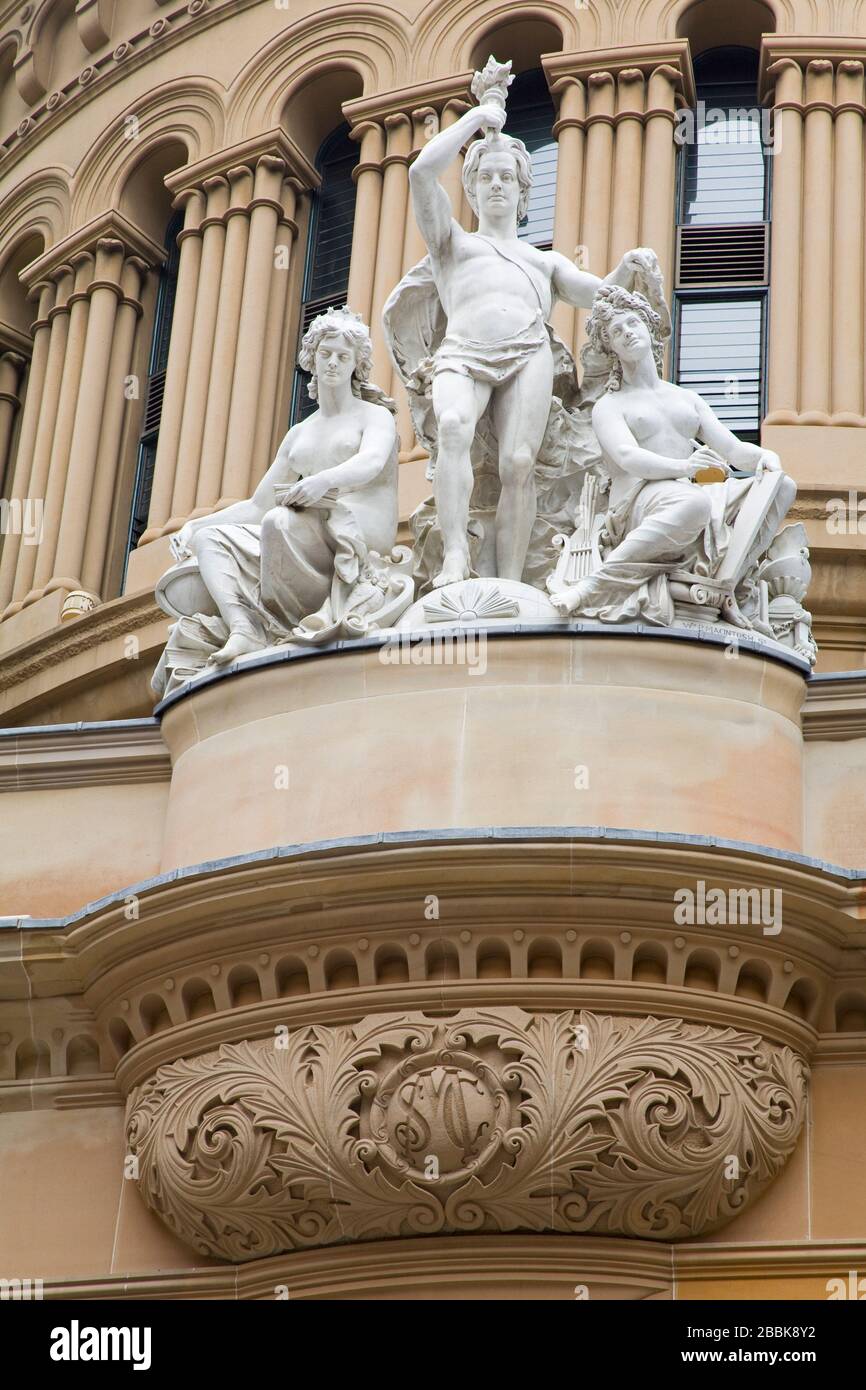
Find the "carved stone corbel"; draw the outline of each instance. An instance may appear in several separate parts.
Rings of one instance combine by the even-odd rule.
[[[197,1251],[236,1262],[344,1241],[440,1233],[519,1231],[605,1234],[676,1241],[716,1229],[744,1208],[781,1169],[796,1143],[805,1112],[806,1064],[792,1049],[747,1033],[668,1019],[615,1017],[582,1012],[531,1015],[515,1007],[463,1010],[446,1020],[415,1014],[371,1016],[353,1025],[282,1030],[272,1039],[244,1042],[162,1067],[128,1098],[128,1143],[139,1164],[140,1191],[147,1205]]]

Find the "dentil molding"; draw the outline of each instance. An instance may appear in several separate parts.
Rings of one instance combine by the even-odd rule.
[[[744,1032],[667,1019],[614,1017],[583,1011],[544,1015],[507,1007],[463,1010],[444,1020],[417,1013],[370,1016],[349,1026],[278,1029],[273,1039],[223,1045],[218,1051],[165,1065],[130,1095],[127,1112],[128,1146],[138,1161],[139,1187],[145,1203],[201,1254],[242,1261],[346,1241],[431,1234],[517,1231],[608,1234],[670,1241],[713,1231],[745,1207],[784,1166],[804,1121],[806,1065],[793,1050]]]

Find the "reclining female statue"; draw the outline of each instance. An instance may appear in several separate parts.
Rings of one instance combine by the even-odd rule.
[[[639,618],[668,626],[675,618],[669,578],[677,570],[714,581],[721,594],[721,617],[743,628],[756,623],[739,606],[754,607],[752,574],[797,494],[794,482],[783,473],[777,454],[736,438],[697,393],[661,379],[662,340],[659,317],[644,297],[616,286],[601,286],[596,295],[586,334],[593,349],[608,355],[611,369],[606,391],[593,407],[592,421],[611,480],[609,506],[600,539],[602,564],[576,583],[550,594],[558,612],[615,622]],[[698,486],[693,478],[710,466],[727,475],[723,481]],[[732,468],[751,476],[731,477]]]
[[[250,498],[186,523],[171,541],[177,560],[195,555],[200,576],[219,614],[180,618],[169,644],[175,653],[186,645],[209,650],[209,666],[219,666],[301,632],[309,635],[335,628],[349,610],[369,609],[382,601],[382,557],[390,556],[397,533],[397,437],[394,403],[368,381],[372,354],[369,331],[357,315],[346,309],[330,310],[314,319],[303,340],[298,364],[313,375],[308,389],[319,409],[287,432],[273,463]],[[164,656],[153,680],[156,690],[164,689],[167,681]]]

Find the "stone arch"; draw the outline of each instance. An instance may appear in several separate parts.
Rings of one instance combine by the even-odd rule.
[[[47,1043],[40,1040],[28,1039],[19,1044],[15,1057],[15,1080],[32,1080],[45,1079],[51,1075],[51,1067],[50,1050]]]
[[[280,960],[277,965],[275,973],[277,992],[280,997],[306,994],[310,992],[309,978],[307,969],[303,962],[297,957],[289,957]]]
[[[477,59],[482,50],[481,66],[492,50],[500,61],[515,59],[515,72],[530,66],[538,66],[539,53],[573,49],[578,46],[578,15],[573,6],[557,0],[545,5],[518,5],[502,0],[481,17],[476,7],[467,5],[464,0],[453,0],[444,6],[433,1],[419,18],[415,66],[419,75],[451,75],[479,67]],[[580,42],[585,46],[592,46],[592,37],[582,32]],[[514,53],[508,47],[513,43],[518,45]]]
[[[407,22],[398,11],[379,5],[344,5],[297,21],[251,57],[230,86],[228,115],[230,142],[236,142],[276,127],[290,97],[308,82],[335,70],[352,69],[361,81],[361,93],[366,96],[402,85],[413,66],[413,50]]]
[[[295,84],[283,105],[278,122],[298,146],[311,164],[316,164],[317,156],[325,140],[344,124],[343,103],[360,97],[363,93],[362,78],[353,66],[345,65],[318,71],[306,77],[300,85]]]
[[[745,961],[739,970],[734,993],[739,997],[749,998],[762,1003],[768,1000],[771,981],[771,973],[770,968],[766,961],[754,958]]]
[[[506,942],[500,938],[487,938],[480,942],[476,951],[476,974],[479,979],[506,979],[511,977],[511,958],[509,948]]]
[[[44,238],[35,230],[17,238],[12,246],[4,249],[0,263],[0,323],[29,337],[30,326],[35,316],[35,309],[20,278],[21,271],[45,250]]]
[[[185,982],[182,989],[182,999],[185,1016],[189,1021],[216,1012],[216,1006],[212,990],[205,980],[198,977],[192,977]]]
[[[632,980],[637,983],[656,984],[666,984],[668,972],[668,955],[663,945],[657,941],[646,941],[640,943],[635,949],[632,962]]]
[[[324,963],[325,986],[327,990],[350,988],[357,988],[359,983],[358,967],[354,957],[346,948],[340,948],[329,953]]]
[[[866,1032],[866,994],[858,991],[849,991],[840,995],[835,1002],[834,1017],[836,1031],[840,1033],[859,1032]]]
[[[677,39],[688,39],[692,59],[707,50],[734,45],[759,50],[761,33],[774,33],[778,27],[778,17],[791,9],[783,0],[681,0],[676,6],[670,7],[671,18],[676,15],[674,30]]]
[[[70,177],[66,170],[55,167],[47,167],[26,177],[0,203],[0,246],[4,260],[24,239],[40,239],[45,250],[49,249],[67,234],[71,220]]]
[[[81,160],[75,175],[73,199],[74,226],[83,225],[109,208],[119,208],[123,189],[138,168],[162,149],[170,147],[186,150],[185,163],[194,163],[223,147],[225,123],[224,90],[219,83],[203,76],[170,81],[122,110],[100,135]],[[126,130],[132,131],[131,138],[123,138]]]
[[[262,1002],[261,981],[256,971],[249,964],[238,964],[229,971],[227,982],[230,1004],[234,1008]]]
[[[451,942],[443,939],[430,943],[426,949],[425,962],[427,978],[435,980],[460,979],[459,955],[456,946]]]
[[[614,948],[612,942],[603,938],[590,940],[584,943],[581,949],[579,972],[581,978],[596,979],[612,979],[616,977],[614,953]]]
[[[164,183],[166,176],[188,164],[188,149],[182,142],[177,140],[155,140],[128,172],[118,193],[119,209],[133,224],[160,246],[163,242],[166,227],[172,215],[172,196]]]
[[[68,1075],[73,1076],[96,1075],[101,1071],[99,1046],[96,1039],[86,1034],[78,1034],[69,1040],[66,1049],[66,1070]]]
[[[393,943],[387,943],[377,949],[374,960],[375,979],[377,984],[386,984],[408,982],[409,978],[409,968],[406,953],[401,946]]]
[[[706,990],[714,992],[718,990],[721,966],[717,953],[704,949],[698,949],[691,952],[688,958],[684,973],[684,984],[686,988]]]
[[[539,938],[532,941],[529,946],[527,956],[527,977],[532,978],[561,978],[563,973],[562,964],[562,951],[558,942],[550,938]]]

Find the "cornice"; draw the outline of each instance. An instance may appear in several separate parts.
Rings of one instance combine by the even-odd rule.
[[[33,640],[11,649],[0,657],[0,692],[16,688],[31,677],[58,666],[117,637],[126,637],[164,618],[151,591],[108,601],[72,622],[59,625]]]
[[[121,785],[140,782],[169,781],[171,772],[170,757],[155,720],[142,719],[101,724],[84,724],[0,731],[0,792],[70,787]]]
[[[711,1244],[675,1244],[672,1250],[677,1274],[679,1278],[716,1280],[720,1277],[765,1278],[786,1273],[795,1273],[804,1277],[838,1277],[852,1267],[862,1268],[866,1258],[866,1241],[837,1239],[763,1243],[715,1241]]]
[[[564,1297],[571,1298],[577,1281],[588,1286],[595,1297],[604,1288],[615,1298],[670,1299],[675,1278],[711,1279],[739,1277],[771,1278],[780,1275],[827,1279],[866,1266],[866,1244],[861,1240],[817,1240],[764,1243],[749,1242],[675,1243],[560,1234],[512,1235],[503,1233],[492,1236],[433,1236],[364,1242],[353,1246],[300,1251],[243,1264],[201,1265],[142,1274],[124,1272],[99,1278],[89,1277],[44,1279],[43,1292],[45,1301],[69,1300],[230,1299],[265,1301],[276,1299],[280,1289],[288,1290],[292,1301],[333,1297],[372,1299],[427,1296],[435,1286],[472,1288],[512,1285],[517,1298],[538,1287],[540,1296],[549,1298],[551,1287],[561,1282]]]
[[[670,66],[678,77],[683,99],[687,106],[693,106],[696,101],[690,46],[686,39],[655,43],[619,46],[611,48],[542,55],[541,61],[550,87],[563,78],[573,77],[585,82],[596,73],[608,72],[614,76],[631,68],[645,77],[661,66]]]
[[[11,921],[0,932],[0,991],[12,1016],[50,1033],[50,1000],[73,997],[102,1037],[130,1035],[118,1054],[117,1080],[124,1089],[149,1076],[159,1064],[220,1046],[220,1042],[271,1035],[277,1025],[343,1024],[369,1014],[408,1008],[431,1010],[498,1004],[553,1010],[582,1007],[628,1015],[678,1017],[718,1027],[737,1024],[806,1055],[835,1028],[836,1000],[852,992],[866,997],[866,931],[860,921],[866,901],[866,872],[860,874],[754,846],[634,832],[518,829],[417,833],[276,849],[179,870],[117,892],[64,919]],[[784,895],[784,928],[777,938],[743,925],[681,927],[673,921],[673,893],[701,877],[712,887],[777,887]],[[738,989],[743,965],[765,979],[763,999]],[[713,978],[689,983],[685,975],[696,950]],[[142,1013],[144,1000],[156,1001],[166,1017],[154,1033]],[[847,1033],[838,1045],[859,1058],[865,1038]],[[331,978],[337,960],[352,972],[348,983]],[[439,916],[427,921],[423,906],[432,893]],[[398,975],[381,974],[381,960],[398,960]],[[539,972],[531,963],[553,955],[556,966]],[[601,975],[583,964],[599,957],[608,963]],[[438,953],[454,963],[447,974],[434,963]],[[655,963],[648,979],[640,962]],[[805,1005],[791,1011],[791,996]]]
[[[316,189],[322,178],[291,137],[282,128],[276,128],[219,150],[192,164],[186,165],[165,177],[165,185],[173,195],[178,195],[209,178],[222,176],[236,167],[253,166],[262,158],[272,157],[286,162],[286,178],[295,178],[302,189]]]
[[[51,131],[71,112],[79,109],[88,102],[94,93],[125,79],[129,72],[150,62],[164,51],[184,42],[192,29],[198,32],[260,2],[255,0],[200,0],[182,0],[178,5],[160,4],[161,12],[149,17],[147,23],[124,39],[118,39],[106,53],[83,66],[79,73],[54,92],[40,96],[36,93],[28,113],[11,132],[4,134],[0,146],[0,177],[5,176],[32,147],[34,141]],[[15,64],[28,60],[28,50],[23,48]]]
[[[441,108],[453,100],[472,103],[471,86],[473,73],[469,71],[451,77],[439,78],[393,90],[351,100],[343,103],[343,113],[350,126],[355,127],[364,121],[383,121],[388,115],[409,112],[423,106]]]
[[[140,257],[148,267],[161,265],[165,258],[166,251],[115,209],[110,209],[73,232],[29,264],[21,273],[22,282],[29,289],[63,263],[85,254],[95,254],[99,242],[106,239],[117,241],[123,254]]]
[[[806,700],[802,712],[803,737],[808,741],[839,741],[866,737],[866,671],[821,674],[811,677],[808,683]]]
[[[775,33],[762,35],[758,84],[760,100],[765,101],[770,97],[775,85],[775,80],[769,70],[774,63],[782,61],[791,62],[804,69],[812,62],[824,60],[832,63],[843,62],[850,59],[866,61],[866,36],[815,35],[801,36]]]
[[[535,1287],[545,1297],[551,1285],[560,1281],[568,1297],[573,1297],[576,1257],[582,1282],[621,1298],[669,1298],[672,1278],[671,1246],[663,1242],[607,1237],[500,1233],[494,1236],[425,1237],[363,1242],[354,1246],[296,1251],[246,1264],[224,1263],[136,1275],[126,1272],[114,1276],[44,1279],[44,1300],[123,1299],[209,1299],[274,1300],[279,1288],[290,1290],[291,1301],[329,1297],[374,1299],[404,1297],[410,1288],[421,1298],[429,1287],[512,1285],[516,1297]]]

